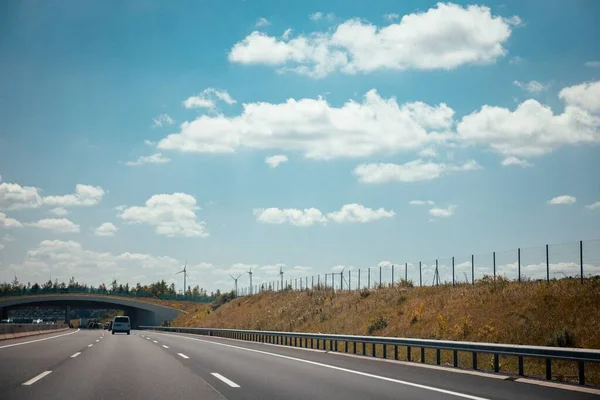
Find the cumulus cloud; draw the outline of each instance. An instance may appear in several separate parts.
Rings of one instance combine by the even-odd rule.
[[[103,223],[94,230],[94,232],[96,236],[114,236],[118,229],[115,225],[109,222],[104,222],[106,223]]]
[[[445,104],[433,106],[420,102],[399,105],[394,98],[384,99],[374,89],[366,93],[362,102],[348,101],[340,107],[331,106],[324,98],[311,99],[307,98],[298,100],[290,99],[283,103],[274,104],[263,102],[244,104],[242,114],[232,117],[203,115],[191,122],[184,122],[179,133],[169,135],[158,143],[158,149],[200,153],[221,152],[233,152],[242,147],[302,152],[308,158],[325,159],[368,156],[378,153],[393,153],[403,150],[411,150],[449,139],[453,120],[454,111]]]
[[[253,212],[259,222],[271,224],[279,224],[288,223],[300,227],[305,227],[320,223],[325,224],[330,221],[336,223],[364,223],[386,218],[391,218],[395,216],[394,211],[381,208],[375,210],[356,203],[343,205],[340,210],[326,214],[315,208],[310,208],[302,210],[298,209],[281,209],[277,208],[255,209]]]
[[[184,193],[175,193],[171,194],[160,194],[154,195],[147,200],[144,206],[135,206],[126,208],[118,214],[119,218],[129,223],[135,224],[140,223],[147,224],[155,227],[155,233],[161,235],[172,237],[176,236],[191,237],[205,237],[209,236],[207,231],[205,222],[197,220],[195,211],[201,209],[196,204],[196,199],[191,195]]]
[[[457,125],[458,139],[469,143],[488,145],[496,152],[506,156],[525,157],[540,156],[550,152],[559,147],[567,145],[593,144],[600,142],[600,81],[595,81],[564,88],[559,92],[559,97],[565,104],[565,111],[560,114],[554,114],[550,107],[540,104],[537,100],[530,99],[520,103],[514,111],[505,108],[485,105],[479,110],[464,117]]]
[[[538,94],[543,91],[547,90],[548,86],[534,80],[527,82],[523,82],[516,80],[512,83],[516,86],[522,89],[531,94]]]
[[[428,157],[433,158],[438,156],[438,152],[433,148],[426,148],[422,150],[417,154],[421,157]]]
[[[271,168],[275,168],[280,165],[280,164],[288,161],[288,157],[284,155],[273,155],[275,156],[266,157],[265,159],[265,163],[269,165]]]
[[[153,126],[157,127],[161,127],[164,125],[170,125],[174,123],[175,122],[169,115],[165,114],[161,114],[153,119]]]
[[[548,204],[553,205],[561,205],[572,204],[576,202],[576,197],[568,195],[562,195],[553,198],[548,201]]]
[[[6,229],[15,228],[20,228],[23,226],[21,222],[15,219],[7,217],[4,213],[0,212],[0,228],[8,228]]]
[[[33,187],[18,185],[20,184],[2,182],[0,185],[0,209],[9,210],[33,208],[39,208],[43,203],[42,198],[39,193],[37,188]]]
[[[401,70],[412,69],[452,69],[465,64],[489,64],[508,53],[504,46],[512,31],[512,27],[521,23],[519,17],[505,18],[493,15],[488,7],[472,5],[464,7],[454,4],[439,3],[425,12],[404,15],[399,22],[382,27],[357,19],[346,20],[331,31],[315,32],[286,39],[280,39],[255,31],[232,47],[228,57],[231,62],[245,64],[262,64],[277,67],[280,72],[290,71],[316,78],[321,78],[336,71],[348,74],[365,73],[383,69]],[[326,17],[320,12],[311,15],[311,20],[320,20]]]
[[[54,218],[49,218],[45,219],[42,219],[36,222],[28,223],[24,224],[27,226],[43,229],[49,230],[56,233],[74,233],[79,232],[79,225],[75,224],[71,221],[69,219],[63,218],[58,219]]]
[[[325,20],[332,21],[335,17],[334,13],[329,13],[325,14],[325,13],[319,11],[309,15],[309,19],[316,22],[317,21]]]
[[[586,67],[595,68],[600,68],[600,61],[588,61],[584,63]]]
[[[90,206],[99,204],[106,192],[99,186],[95,186],[80,184],[76,184],[75,193],[61,196],[47,196],[43,198],[44,204],[63,207],[80,206]]]
[[[388,13],[390,14],[386,14],[382,17],[386,20],[392,22],[400,19],[400,15],[395,13]]]
[[[592,204],[586,205],[585,207],[591,210],[600,210],[600,201],[599,201]]]
[[[256,27],[260,28],[261,27],[265,27],[270,25],[270,22],[266,19],[267,18],[261,17],[256,21],[255,26]]]
[[[288,223],[300,227],[306,227],[318,223],[324,224],[328,221],[321,211],[315,208],[310,208],[302,210],[298,209],[290,209],[268,208],[266,209],[257,209],[253,210],[253,215],[256,215],[257,221],[268,224],[279,224]]]
[[[442,217],[446,218],[452,216],[457,207],[458,206],[452,205],[447,206],[449,207],[444,208],[438,207],[432,208],[429,210],[429,214],[434,217]]]
[[[365,183],[407,182],[430,180],[438,178],[444,174],[455,172],[473,171],[482,168],[476,161],[472,160],[462,164],[451,164],[437,163],[418,159],[404,164],[382,163],[361,164],[356,167],[353,172],[358,178],[359,181]]]
[[[192,96],[183,101],[183,106],[188,109],[206,108],[212,110],[216,109],[217,101],[222,101],[229,105],[235,104],[237,102],[229,94],[226,90],[217,89],[213,88],[207,88],[199,94],[195,96]]]
[[[156,153],[149,156],[143,156],[139,157],[136,161],[129,161],[124,164],[130,166],[138,166],[146,164],[164,164],[170,162],[171,160],[160,153]]]
[[[50,210],[49,212],[57,216],[64,216],[69,214],[69,211],[64,208],[60,207],[56,207],[56,208]]]
[[[523,168],[530,167],[534,166],[526,160],[517,158],[518,157],[510,156],[505,158],[504,158],[501,164],[505,167],[508,166],[519,166]]]
[[[350,223],[355,222],[364,223],[386,218],[391,218],[395,216],[395,212],[392,210],[387,210],[380,208],[375,210],[356,203],[343,205],[339,211],[332,212],[327,214],[328,220],[338,223]]]
[[[434,205],[435,203],[433,201],[429,200],[426,201],[422,200],[413,200],[408,202],[410,203],[408,204],[413,205]]]

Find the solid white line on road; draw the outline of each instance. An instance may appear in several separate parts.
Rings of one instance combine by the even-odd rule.
[[[70,335],[76,333],[80,331],[80,329],[77,329],[76,331],[68,333],[50,337],[35,340],[6,345],[2,346],[0,346],[0,349],[16,346],[43,341],[60,337]]]
[[[94,344],[90,344],[86,347],[92,347],[93,345]]]
[[[70,358],[74,358],[81,354],[81,352],[78,352],[76,353],[71,356],[70,357]]]
[[[151,338],[150,337],[146,337],[147,340],[151,340]]]
[[[155,340],[153,340],[154,343],[159,343]]]
[[[212,373],[210,374],[214,376],[231,387],[235,388],[239,388],[240,386],[234,382],[223,376],[218,373]]]
[[[162,347],[168,349],[169,347],[170,346],[162,345]]]
[[[396,379],[349,369],[322,363],[274,353],[237,346],[206,340],[194,338],[176,334],[166,334],[155,332],[157,334],[174,336],[180,338],[202,342],[214,345],[232,348],[245,351],[257,353],[304,363],[331,369],[390,382],[432,391],[472,400],[489,400],[489,399],[434,387]]]
[[[180,353],[178,353],[179,356],[185,359],[189,359],[189,357],[184,354]]]
[[[46,371],[29,380],[23,383],[22,385],[29,386],[43,378],[51,373],[53,371]]]

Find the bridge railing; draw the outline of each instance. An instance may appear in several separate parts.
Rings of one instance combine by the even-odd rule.
[[[151,293],[141,292],[132,292],[105,290],[86,288],[62,288],[36,289],[38,290],[23,288],[25,289],[5,292],[0,292],[0,297],[32,296],[43,295],[70,294],[88,294],[136,298],[146,298],[163,300],[186,301],[205,303],[211,302],[215,300],[214,297],[202,296],[191,296],[176,294],[165,294],[158,296]]]
[[[452,354],[452,361],[443,365],[461,368],[480,369],[478,354],[492,355],[491,371],[495,373],[506,372],[501,370],[500,357],[511,357],[517,360],[517,372],[520,377],[525,376],[525,359],[540,359],[545,361],[545,379],[552,380],[552,372],[553,362],[564,361],[575,364],[577,369],[577,381],[581,386],[586,384],[586,364],[600,365],[600,350],[502,344],[475,342],[466,342],[408,338],[306,333],[270,331],[200,328],[143,326],[139,329],[202,335],[289,346],[348,353],[358,355],[398,360],[426,362],[426,349],[435,352],[435,364],[442,365],[442,352]],[[459,354],[469,353],[469,363],[459,363]]]
[[[0,334],[8,334],[39,331],[54,330],[69,328],[69,326],[65,324],[33,324],[11,323],[2,323],[0,326]]]

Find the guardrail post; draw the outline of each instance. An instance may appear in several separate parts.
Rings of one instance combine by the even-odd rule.
[[[436,350],[436,364],[439,365],[441,364],[441,351],[438,347]]]
[[[518,356],[518,375],[520,376],[524,376],[524,367],[523,356]]]
[[[330,339],[329,342],[329,351],[333,351],[333,340]],[[337,342],[336,343],[337,345]]]
[[[366,356],[366,343],[364,342],[362,342],[362,355]]]
[[[454,367],[458,367],[459,366],[458,357],[458,352],[455,350],[453,350],[453,365]]]
[[[551,373],[552,368],[552,364],[551,359],[546,359],[546,378],[547,380],[551,380],[552,378],[552,371]]]
[[[423,347],[421,347],[421,363],[425,363],[425,348]]]
[[[409,346],[407,346],[407,361],[412,361],[411,358],[411,347]]]
[[[472,352],[472,358],[473,370],[477,370],[478,369],[477,360],[477,354],[476,352]]]
[[[336,340],[334,340],[334,346],[335,350],[334,351],[338,352],[338,341]]]
[[[584,362],[582,361],[578,361],[578,371],[579,381],[579,385],[585,385],[585,379]]]
[[[387,359],[387,344],[383,344],[382,347],[383,345],[383,358],[386,359]]]
[[[348,341],[344,341],[345,347],[344,352],[347,353],[348,353],[348,346],[349,348],[348,343]]]
[[[494,367],[494,372],[499,372],[499,358],[498,354],[494,354],[493,357],[494,357],[493,361]]]
[[[372,349],[371,347],[372,351],[372,357],[376,357],[376,345],[375,343],[371,343]]]
[[[398,360],[398,345],[394,345],[394,360]]]

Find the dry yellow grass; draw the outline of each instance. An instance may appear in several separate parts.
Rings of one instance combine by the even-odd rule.
[[[555,336],[566,329],[574,337],[573,346],[600,349],[600,279],[590,279],[581,284],[580,280],[566,279],[544,282],[526,282],[520,283],[499,279],[495,283],[488,280],[469,285],[414,288],[399,287],[359,292],[308,291],[275,293],[269,292],[233,300],[214,311],[207,307],[199,307],[196,312],[180,315],[171,325],[179,326],[354,334],[475,341],[535,345],[549,345]],[[554,372],[560,379],[569,380],[576,376],[575,367],[569,364],[557,363]],[[541,366],[535,361],[526,361],[526,373],[541,375]],[[491,369],[490,355],[480,355],[481,368]],[[600,382],[600,375],[595,366],[590,366],[590,381]],[[514,367],[515,360],[501,358],[502,369],[509,370]],[[415,351],[412,359],[417,359],[421,356]],[[450,353],[443,358],[449,360]]]

